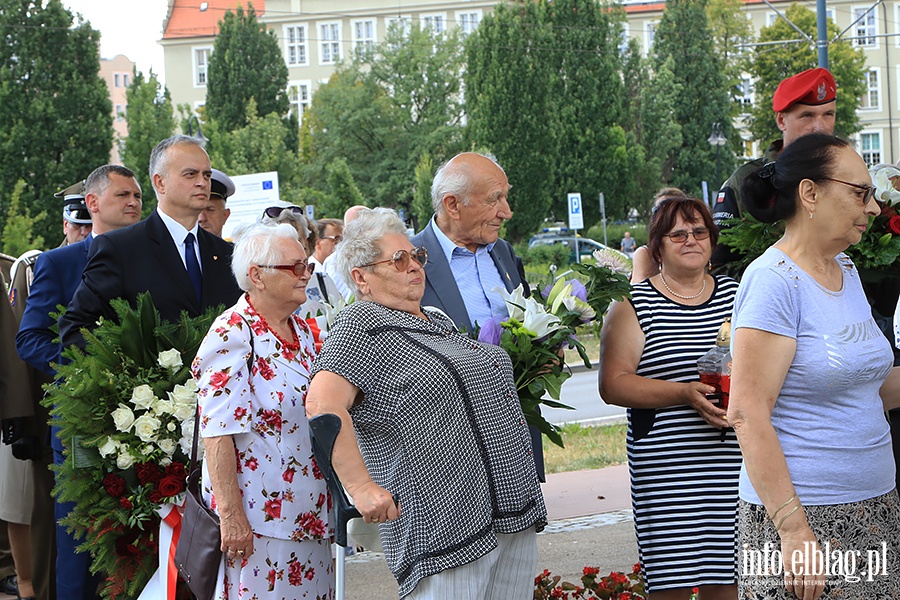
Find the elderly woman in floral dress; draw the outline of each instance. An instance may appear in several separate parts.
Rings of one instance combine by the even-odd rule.
[[[203,472],[204,498],[220,517],[224,566],[216,596],[220,600],[256,597],[276,599],[331,598],[334,578],[327,519],[328,497],[325,483],[313,460],[304,405],[314,348],[307,324],[293,313],[306,299],[305,289],[311,273],[305,251],[291,225],[256,225],[245,232],[236,245],[231,265],[237,282],[247,294],[217,318],[200,347],[192,369],[199,385],[200,427],[206,450]]]

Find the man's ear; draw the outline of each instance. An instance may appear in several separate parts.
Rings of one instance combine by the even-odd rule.
[[[776,124],[778,128],[781,132],[785,132],[787,127],[785,123],[785,118],[786,112],[777,112],[775,115]]]
[[[459,197],[454,194],[445,194],[442,199],[442,204],[444,208],[444,212],[450,217],[455,220],[459,220],[459,213],[461,202]]]
[[[99,213],[99,196],[94,193],[88,193],[85,197],[85,203],[87,207],[91,213]]]
[[[152,178],[153,187],[157,193],[165,193],[165,179],[160,173],[155,173]]]

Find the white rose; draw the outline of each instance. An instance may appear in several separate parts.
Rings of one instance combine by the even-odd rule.
[[[134,434],[144,442],[152,442],[156,441],[156,434],[160,426],[160,420],[157,418],[149,414],[145,414],[134,421]]]
[[[158,461],[161,467],[166,467],[169,465],[173,462],[171,458],[167,457],[164,457]]]
[[[199,387],[195,379],[190,379],[184,383],[184,387],[193,394],[195,394],[199,391]]]
[[[155,399],[155,395],[149,385],[145,384],[134,388],[131,400],[134,405],[143,409],[149,409]]]
[[[194,421],[195,420],[192,419],[183,421],[181,426],[182,436],[178,443],[185,455],[190,456],[193,441]],[[198,448],[201,442],[203,440],[198,440]]]
[[[192,420],[196,413],[197,409],[195,405],[191,404],[176,404],[173,414],[177,420],[181,421]]]
[[[117,409],[113,411],[111,415],[118,430],[124,432],[129,431],[136,418],[131,410],[131,409],[120,402]]]
[[[173,422],[169,422],[166,427],[169,432],[174,432],[177,428],[176,424]]]
[[[160,416],[164,414],[174,414],[176,408],[176,404],[170,400],[157,399],[154,403],[152,407],[152,411],[156,416]]]
[[[173,370],[179,369],[182,365],[181,355],[175,348],[161,352],[158,357],[158,364],[163,367]]]
[[[184,404],[196,404],[196,390],[192,390],[185,385],[176,385],[171,393],[169,391],[169,398],[177,403]]]
[[[170,439],[162,439],[157,442],[157,445],[161,451],[165,453],[166,456],[170,457],[173,455],[176,448],[176,442]]]
[[[133,465],[135,461],[135,457],[126,449],[119,454],[116,460],[117,467],[124,470],[129,468]]]
[[[101,456],[105,458],[106,457],[115,454],[118,450],[120,445],[117,441],[110,437],[107,437],[106,441],[102,445],[97,448]]]

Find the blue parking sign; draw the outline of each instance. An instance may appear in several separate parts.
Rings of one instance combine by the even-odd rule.
[[[567,195],[569,228],[575,230],[584,228],[581,195],[580,193],[570,193]]]

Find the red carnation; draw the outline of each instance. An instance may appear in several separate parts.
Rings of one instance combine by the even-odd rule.
[[[185,489],[185,479],[172,476],[165,476],[159,483],[158,488],[163,497],[171,497],[177,495]]]
[[[126,557],[134,557],[140,554],[140,549],[137,544],[138,536],[136,532],[131,531],[123,535],[116,540],[115,545],[116,552],[119,556]]]
[[[111,497],[118,498],[124,494],[126,487],[126,481],[121,477],[113,473],[108,473],[104,478],[102,484],[104,488]]]
[[[895,235],[900,235],[900,215],[894,215],[887,220],[886,226],[886,230],[891,233]]]
[[[156,464],[148,463],[139,463],[135,465],[135,470],[138,480],[141,485],[145,485],[149,483],[156,483],[162,478],[163,474],[162,470]]]
[[[132,503],[128,498],[123,496],[123,497],[119,498],[119,503],[122,508],[129,510],[133,508],[133,504]]]

